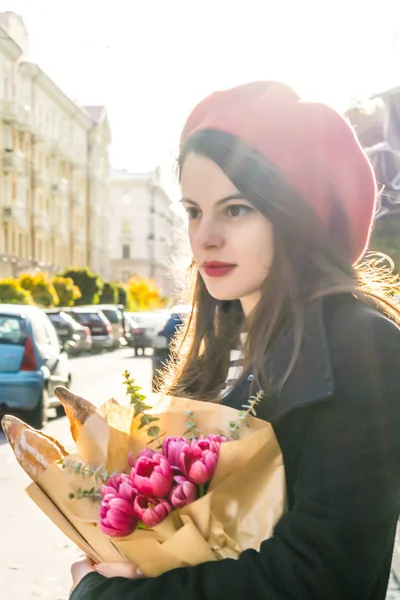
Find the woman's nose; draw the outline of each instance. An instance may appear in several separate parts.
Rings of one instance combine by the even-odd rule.
[[[210,220],[202,219],[199,224],[195,233],[195,242],[198,247],[205,249],[212,247],[221,247],[223,244],[223,234],[219,225],[214,220]]]

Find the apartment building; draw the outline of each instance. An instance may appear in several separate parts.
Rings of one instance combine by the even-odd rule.
[[[171,201],[161,185],[159,170],[146,173],[133,173],[123,170],[112,170],[111,175],[111,198],[110,202],[112,214],[110,226],[111,250],[111,280],[127,281],[131,275],[140,275],[153,278],[164,294],[172,294],[175,288],[174,279],[171,274],[171,265],[176,239],[176,234],[180,227],[180,220],[171,207]]]
[[[88,266],[108,280],[110,273],[109,237],[107,224],[109,216],[109,147],[112,140],[105,107],[81,107],[69,98],[38,65],[28,61],[28,37],[22,18],[13,13],[0,13],[0,277],[15,276],[24,271],[45,270],[52,274],[68,266]]]

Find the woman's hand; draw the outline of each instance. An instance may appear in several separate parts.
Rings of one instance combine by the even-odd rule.
[[[130,579],[139,579],[145,576],[143,574],[134,564],[127,562],[117,562],[113,563],[109,562],[103,562],[95,566],[95,571],[107,578],[118,577],[122,577]]]
[[[80,582],[88,573],[95,572],[94,563],[90,558],[83,554],[79,560],[72,564],[71,568],[71,572],[73,583],[70,594],[71,594]]]

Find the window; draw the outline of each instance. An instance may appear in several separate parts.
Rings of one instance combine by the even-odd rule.
[[[12,146],[12,134],[11,127],[8,125],[4,124],[3,130],[4,148],[8,149],[13,147]]]
[[[125,233],[130,233],[131,231],[131,223],[129,219],[122,219],[121,226],[122,232]]]
[[[130,252],[131,248],[129,244],[123,244],[122,249],[122,258],[125,259],[130,259]]]
[[[23,345],[25,337],[23,329],[22,321],[19,317],[2,314],[0,317],[0,345]]]
[[[131,204],[131,196],[129,192],[127,191],[123,191],[122,194],[122,204],[125,206],[130,206]]]

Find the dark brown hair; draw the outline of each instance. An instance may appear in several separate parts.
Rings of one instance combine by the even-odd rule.
[[[396,321],[400,321],[399,310],[389,297],[398,279],[380,271],[376,277],[369,267],[354,268],[346,257],[346,246],[349,233],[346,228],[346,220],[340,210],[340,204],[332,197],[333,215],[330,236],[313,210],[276,169],[264,157],[233,135],[217,131],[202,131],[191,136],[183,147],[178,161],[179,173],[188,155],[193,153],[207,157],[219,166],[248,201],[274,225],[275,254],[271,271],[263,286],[261,299],[245,323],[240,301],[218,301],[209,294],[194,262],[190,269],[190,281],[192,312],[176,341],[174,360],[165,375],[162,391],[176,395],[191,395],[199,399],[214,400],[219,397],[228,370],[230,351],[237,344],[239,335],[245,326],[248,334],[244,354],[244,373],[251,366],[262,388],[266,390],[271,383],[264,379],[264,366],[269,352],[280,338],[285,328],[293,326],[295,334],[295,345],[284,379],[275,385],[282,385],[289,375],[300,350],[304,309],[307,302],[316,297],[334,293],[349,292],[358,296],[362,301],[373,304]]]

